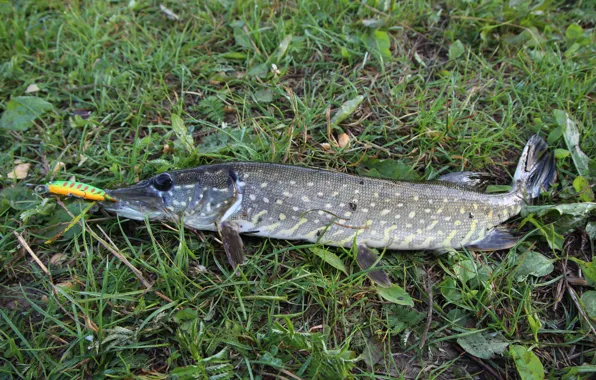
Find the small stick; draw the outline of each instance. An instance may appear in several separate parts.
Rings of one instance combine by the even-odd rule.
[[[54,282],[52,280],[51,274],[48,269],[33,251],[21,235],[15,231],[13,231],[16,237],[19,242],[32,257],[34,260],[45,273],[49,276],[50,280],[50,282]]]
[[[429,271],[426,272],[427,278],[427,283],[428,303],[428,307],[426,324],[424,332],[423,332],[420,344],[420,348],[422,349],[426,342],[428,332],[432,321],[433,307],[433,299],[432,280],[431,282]]]

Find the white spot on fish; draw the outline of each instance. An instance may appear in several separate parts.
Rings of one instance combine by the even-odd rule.
[[[349,217],[351,216],[351,212],[346,212],[344,215],[344,216]]]
[[[312,182],[308,182],[307,185],[307,186],[311,187],[314,186],[314,183]]]
[[[387,224],[389,222],[385,221],[381,221],[380,224],[383,225]]]
[[[256,196],[254,194],[250,194],[252,195],[249,195],[249,198],[254,201],[255,199],[256,201]]]
[[[376,205],[377,204],[373,202],[369,205],[374,208]]]
[[[423,231],[421,229],[417,229],[416,232],[418,234],[422,234]]]
[[[304,202],[309,202],[310,200],[307,196],[303,196],[302,199]]]
[[[462,224],[463,223],[459,220],[456,220],[454,223],[455,226],[458,226]]]
[[[464,214],[466,210],[464,209],[466,208],[462,207],[459,209],[460,214]]]
[[[415,201],[418,201],[419,199],[419,195],[418,197],[417,195],[413,197],[414,202]]]
[[[297,207],[292,207],[293,212],[294,211],[298,211],[300,209]]]
[[[366,213],[370,210],[368,208],[364,208],[363,207],[362,212]]]
[[[323,197],[324,196],[323,192],[319,192],[316,194],[320,197]]]
[[[318,213],[319,215],[323,215],[325,213],[321,210],[319,210]]]
[[[291,186],[292,185],[295,185],[296,183],[296,181],[292,181],[294,180],[290,181]]]
[[[316,224],[317,224],[321,221],[319,219],[315,219],[314,222]]]
[[[265,197],[264,196],[263,200],[265,203],[269,203],[269,199]]]
[[[374,230],[373,230],[369,233],[372,235],[376,235],[378,233]]]
[[[276,204],[281,205],[283,204],[283,201],[281,199],[277,199],[279,200],[276,200]]]
[[[355,194],[359,194],[361,192],[359,190],[355,190]]]
[[[411,223],[407,223],[406,226],[408,228],[412,228],[412,224]]]
[[[416,214],[413,210],[412,212],[410,212],[408,216],[410,217],[408,218],[414,218]]]
[[[385,209],[381,211],[381,215],[383,215],[383,216],[388,214],[392,211],[388,209]]]
[[[279,215],[279,220],[283,221],[284,220],[286,219],[286,215],[282,213]]]
[[[378,198],[379,197],[379,193],[377,192],[375,192],[374,195],[375,198]]]
[[[433,204],[434,203],[433,199],[430,199],[428,200],[429,204]]]
[[[397,207],[402,207],[405,205],[403,203],[399,203],[398,202]]]
[[[449,221],[453,218],[450,216],[448,216],[444,218],[445,221]]]
[[[193,189],[195,185],[191,184],[192,185],[184,185],[183,187],[187,189]]]
[[[340,203],[339,206],[340,207],[345,207],[345,204],[344,203]]]
[[[446,203],[448,203],[449,199],[448,201],[448,198],[443,198],[443,202]]]
[[[340,194],[336,191],[332,193],[332,196],[336,196]]]
[[[395,214],[395,219],[400,219],[401,217],[400,213],[399,215],[398,213],[396,216]]]
[[[329,203],[328,203],[326,204],[325,205],[326,208],[330,208],[333,206]]]
[[[283,195],[287,197],[291,197],[293,195],[287,191],[285,191],[284,190]]]
[[[424,213],[430,213],[431,211],[431,210],[427,208],[428,209],[423,210],[426,212]]]

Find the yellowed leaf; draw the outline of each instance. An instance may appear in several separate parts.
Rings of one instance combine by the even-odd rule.
[[[331,145],[328,143],[322,143],[321,146],[322,149],[326,151],[329,151],[331,149]]]
[[[11,179],[24,179],[27,177],[31,164],[29,163],[21,163],[16,165],[12,171],[7,174],[7,177]]]
[[[60,253],[56,253],[58,254],[54,254],[50,259],[50,264],[55,265],[61,263],[59,262],[63,261],[62,257],[64,256]]]
[[[349,145],[350,139],[350,137],[345,133],[343,133],[338,136],[338,143],[339,147],[344,148]]]
[[[52,171],[52,174],[55,175],[59,172],[65,167],[65,163],[58,161],[55,165]]]

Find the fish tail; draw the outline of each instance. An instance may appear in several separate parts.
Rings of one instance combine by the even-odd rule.
[[[540,195],[541,191],[546,191],[556,179],[556,168],[554,154],[548,150],[547,143],[537,135],[533,135],[528,141],[523,151],[514,176],[513,185],[513,192],[521,196],[528,202]]]

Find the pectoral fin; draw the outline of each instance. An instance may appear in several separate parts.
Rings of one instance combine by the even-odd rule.
[[[439,180],[453,183],[458,185],[463,186],[479,191],[481,191],[485,189],[487,185],[490,178],[489,174],[467,171],[462,172],[457,172],[449,173],[439,177]]]
[[[239,228],[237,224],[232,222],[222,222],[219,229],[226,254],[229,262],[232,267],[236,269],[238,265],[245,263],[244,245],[239,232]]]
[[[378,263],[380,260],[379,256],[374,253],[374,252],[364,245],[360,244],[357,248],[357,253],[356,260],[359,266],[363,270],[367,270],[373,267],[378,267]],[[385,272],[379,269],[375,269],[367,272],[367,276],[375,283],[379,285],[387,287],[391,286],[391,282],[389,278]]]
[[[508,249],[515,245],[519,241],[519,236],[516,236],[509,231],[505,229],[499,228],[495,228],[489,232],[484,239],[465,247],[471,250],[480,251],[494,251],[499,250]]]

